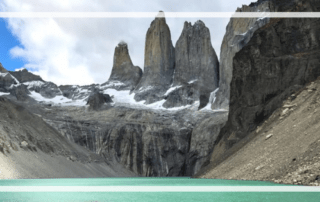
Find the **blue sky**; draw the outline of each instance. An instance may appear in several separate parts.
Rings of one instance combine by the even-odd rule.
[[[20,68],[24,66],[25,62],[20,58],[13,58],[10,54],[10,49],[16,46],[19,46],[20,44],[16,37],[15,38],[7,28],[7,23],[4,19],[0,18],[0,31],[1,35],[0,40],[0,61],[4,67],[8,70],[13,71]]]

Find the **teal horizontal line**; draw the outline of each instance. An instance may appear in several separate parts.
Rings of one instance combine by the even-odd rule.
[[[310,186],[0,186],[0,192],[320,192],[320,187]]]

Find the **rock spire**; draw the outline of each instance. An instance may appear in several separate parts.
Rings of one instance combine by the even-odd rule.
[[[109,79],[108,82],[119,82],[123,83],[123,85],[130,89],[132,89],[137,85],[140,80],[142,75],[142,71],[140,67],[136,66],[134,66],[132,62],[129,54],[128,47],[127,43],[121,41],[115,48],[114,56],[113,65],[112,71]]]
[[[158,15],[152,22],[147,32],[146,37],[145,47],[144,64],[144,73],[139,84],[138,85],[135,90],[135,99],[138,101],[142,100],[146,100],[146,103],[151,103],[160,100],[172,83],[173,74],[174,70],[175,56],[174,48],[172,44],[170,30],[168,26],[164,17],[164,14],[161,10]]]

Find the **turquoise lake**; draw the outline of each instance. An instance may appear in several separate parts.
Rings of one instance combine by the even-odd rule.
[[[5,192],[0,192],[0,201],[35,201],[39,202],[52,201],[66,201],[70,202],[77,201],[106,201],[110,202],[123,201],[136,201],[140,202],[145,201],[157,202],[182,201],[186,202],[197,201],[240,202],[261,201],[261,202],[272,201],[290,202],[295,201],[320,201],[320,192],[90,192]],[[63,179],[32,179],[10,180],[0,180],[0,188],[6,186],[81,186],[139,186],[225,186],[290,186],[274,184],[269,182],[251,181],[222,180],[214,179],[195,179],[183,177],[184,178],[107,178]]]

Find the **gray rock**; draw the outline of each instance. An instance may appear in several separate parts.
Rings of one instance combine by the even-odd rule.
[[[30,93],[26,85],[20,84],[20,85],[12,87],[9,91],[11,95],[15,96],[19,101],[24,101],[28,99],[30,97],[28,96]]]
[[[5,142],[1,142],[0,145],[0,152],[6,155],[9,153],[10,153],[10,149],[9,148]]]
[[[61,91],[63,96],[68,98],[71,99],[72,99],[72,98],[76,92],[76,90],[77,86],[69,85],[60,85],[59,88]]]
[[[90,84],[92,85],[77,86],[79,85],[60,85],[59,88],[60,89],[63,96],[73,100],[80,100],[87,99],[87,97],[100,85],[94,84]]]
[[[13,84],[18,84],[19,82],[3,67],[1,63],[0,64],[0,92],[8,92],[8,91]]]
[[[187,82],[187,84],[179,86],[176,86],[174,90],[169,93],[169,94],[164,96],[164,99],[166,99],[166,101],[163,105],[163,107],[167,108],[178,107],[188,105],[190,105],[194,103],[194,101],[199,99],[199,91],[195,90],[197,89],[194,83],[192,84],[188,84]]]
[[[227,112],[218,112],[207,118],[203,119],[199,124],[197,124],[193,130],[190,142],[190,148],[186,159],[186,163],[187,167],[186,176],[191,176],[195,174],[203,167],[207,165],[210,161],[212,152],[221,128],[222,128],[227,120]]]
[[[202,98],[206,97],[209,98],[211,92],[215,90],[218,86],[219,78],[219,62],[211,43],[209,30],[202,21],[198,20],[194,25],[185,21],[183,30],[176,44],[175,51],[175,69],[172,87],[179,86],[183,87],[179,89],[179,93],[174,92],[169,94],[166,102],[163,106],[168,107],[176,107],[184,105],[186,103],[181,103],[181,100],[188,99],[187,104],[193,104],[194,101],[199,101],[201,96]],[[203,103],[203,101],[209,102],[205,99],[201,99],[204,106],[208,103]],[[188,84],[192,82],[192,86]],[[190,92],[192,92],[192,96],[190,96]],[[182,91],[186,94],[181,93]]]
[[[135,87],[139,82],[142,76],[142,71],[140,67],[136,66],[134,66],[131,60],[128,50],[128,45],[124,42],[120,42],[116,47],[115,49],[113,66],[109,81],[101,85],[104,86],[108,86],[123,90],[131,90],[135,88]],[[116,85],[119,84],[121,85]]]
[[[28,145],[29,145],[26,141],[22,141],[20,144],[20,147],[26,150],[28,149]]]
[[[164,94],[169,88],[172,83],[173,74],[174,70],[175,56],[174,48],[172,44],[170,31],[165,19],[157,17],[152,22],[147,32],[146,36],[144,68],[144,73],[139,83],[134,91],[135,95],[135,100],[139,101],[146,100],[146,103],[152,103],[162,99]],[[161,10],[159,15],[164,15]]]
[[[17,80],[8,72],[4,73],[0,73],[0,91],[5,92],[7,92],[10,88],[13,85],[18,84]]]
[[[10,143],[9,141],[10,145],[10,146],[14,151],[18,151],[19,149],[17,145],[12,141],[10,139]]]
[[[10,71],[11,76],[12,75],[21,83],[32,81],[43,81],[43,80],[40,76],[36,75],[35,75],[27,70],[28,69],[22,69],[24,70],[14,71]]]
[[[45,82],[41,85],[37,86],[30,86],[27,88],[31,91],[34,91],[41,94],[43,97],[48,98],[53,98],[58,95],[62,95],[62,93],[60,89],[59,89],[57,85],[52,82]]]
[[[87,105],[91,106],[89,108],[93,110],[97,110],[101,108],[105,103],[111,103],[112,101],[111,97],[107,94],[103,94],[99,92],[95,92],[91,94],[88,99],[87,104]]]
[[[265,137],[265,141],[266,140],[272,137],[273,135],[274,134],[269,134]]]

